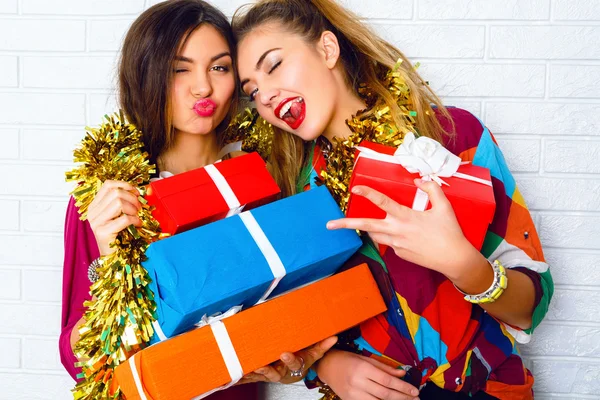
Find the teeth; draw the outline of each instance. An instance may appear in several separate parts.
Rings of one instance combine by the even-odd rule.
[[[282,119],[283,119],[283,117],[290,109],[292,105],[292,101],[291,101],[287,103],[281,108],[279,115],[279,118]]]
[[[301,103],[304,101],[302,97],[297,97],[299,98],[292,100],[294,101],[290,101],[283,106],[280,111],[279,116],[280,119],[283,119],[283,117],[290,109],[293,103]]]

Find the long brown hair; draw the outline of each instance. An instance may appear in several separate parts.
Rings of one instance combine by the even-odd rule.
[[[301,35],[310,44],[316,43],[324,31],[331,31],[337,36],[340,47],[340,58],[346,74],[346,83],[358,93],[359,85],[366,84],[378,97],[380,102],[390,107],[395,121],[398,126],[406,125],[399,108],[389,91],[381,82],[387,71],[394,67],[400,58],[403,62],[399,65],[412,94],[414,111],[417,111],[416,128],[420,135],[427,136],[440,141],[446,133],[433,111],[432,105],[437,108],[437,112],[450,121],[450,116],[440,100],[425,83],[402,52],[391,44],[380,37],[359,20],[357,16],[332,0],[260,0],[255,4],[240,8],[235,14],[232,23],[234,34],[238,43],[255,28],[266,23],[278,23],[288,31]],[[306,145],[297,136],[276,128],[270,161],[273,165],[273,174],[286,196],[296,192],[296,181],[305,161]]]
[[[118,72],[119,90],[119,103],[129,121],[142,131],[144,144],[151,161],[155,164],[159,155],[173,144],[174,138],[170,96],[175,58],[193,31],[204,24],[212,25],[228,42],[235,64],[235,44],[229,22],[223,13],[203,0],[172,0],[157,4],[143,12],[134,22],[126,34],[122,48]],[[238,101],[239,91],[236,87],[229,116],[231,116]],[[228,117],[216,128],[219,134],[228,124]]]

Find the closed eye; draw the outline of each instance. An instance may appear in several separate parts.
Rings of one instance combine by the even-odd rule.
[[[272,66],[268,73],[269,74],[273,73],[280,65],[281,65],[282,61],[278,61],[277,63]]]

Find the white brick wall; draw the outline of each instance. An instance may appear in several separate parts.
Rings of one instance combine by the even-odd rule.
[[[537,378],[536,391],[538,399],[600,399],[600,162],[600,13],[600,0],[340,0],[369,21],[375,29],[423,65],[421,71],[448,103],[469,109],[484,120],[496,136],[535,216],[558,289],[547,320],[540,328],[529,347],[522,348]],[[115,57],[124,34],[134,17],[157,0],[0,0],[0,177],[0,321],[0,400],[69,399],[72,382],[59,365],[56,342],[59,332],[63,218],[69,185],[64,183],[64,171],[70,167],[71,150],[82,134],[85,124],[97,125],[104,113],[114,110]],[[269,387],[268,399],[311,399],[319,397],[301,387]],[[229,15],[246,0],[212,0]]]

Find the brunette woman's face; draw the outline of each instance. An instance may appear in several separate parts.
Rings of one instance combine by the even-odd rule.
[[[323,133],[334,117],[336,98],[338,87],[333,77],[333,72],[338,56],[332,58],[326,42],[322,39],[314,44],[307,43],[305,39],[299,35],[289,32],[278,24],[268,23],[256,28],[244,37],[238,45],[238,68],[243,91],[254,102],[259,113],[266,121],[307,141],[313,140]]]
[[[214,131],[227,115],[235,88],[235,79],[229,45],[226,40],[213,26],[204,24],[191,33],[175,60],[171,99],[173,115],[173,124],[177,132],[196,134],[210,134]]]

